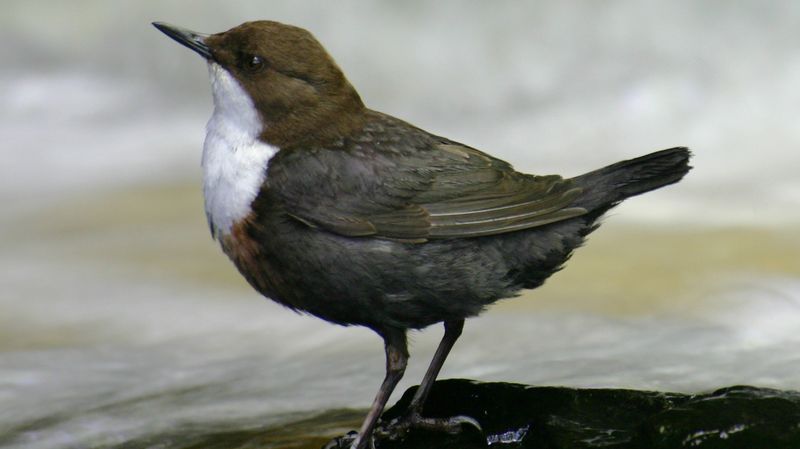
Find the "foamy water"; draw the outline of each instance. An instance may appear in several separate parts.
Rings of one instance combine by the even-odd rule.
[[[800,110],[799,3],[789,1],[755,5],[685,2],[653,3],[622,1],[591,5],[497,2],[464,6],[456,2],[314,2],[271,4],[251,0],[221,9],[219,3],[195,2],[191,8],[148,4],[108,7],[104,1],[85,0],[61,6],[10,0],[0,20],[4,66],[0,72],[0,248],[0,334],[6,339],[0,352],[0,447],[27,448],[108,447],[165,430],[234,422],[242,427],[284,422],[297,412],[368,406],[383,374],[382,343],[368,330],[340,328],[294,314],[243,290],[143,275],[101,251],[90,259],[81,251],[86,245],[101,249],[146,229],[65,230],[44,221],[50,208],[91,200],[104,192],[125,192],[168,182],[199,182],[199,153],[211,104],[203,62],[150,27],[151,20],[164,20],[202,31],[219,31],[247,19],[270,18],[309,27],[329,49],[369,105],[506,159],[522,171],[574,175],[621,159],[680,144],[693,147],[695,170],[679,185],[631,201],[614,212],[614,220],[686,231],[705,226],[789,227],[800,222],[800,129],[796,125]],[[687,309],[685,300],[651,315],[575,313],[571,307],[534,314],[496,310],[470,322],[441,375],[536,384],[698,391],[736,384],[799,389],[800,281],[790,276],[762,272],[744,275]],[[439,328],[413,336],[412,364],[398,392],[418,382],[438,340]],[[48,229],[47,236],[24,230]]]
[[[625,205],[624,217],[657,222],[665,220],[716,224],[800,221],[800,183],[796,174],[800,133],[795,123],[800,110],[800,57],[794,49],[800,33],[795,25],[800,13],[793,2],[774,2],[752,11],[744,5],[717,6],[687,2],[652,4],[617,2],[601,6],[498,4],[461,8],[447,1],[425,6],[343,2],[296,6],[249,2],[222,12],[210,3],[198,3],[189,10],[164,7],[101,12],[89,26],[76,26],[60,9],[43,10],[20,1],[11,1],[20,16],[6,24],[6,59],[12,63],[0,75],[0,149],[9,163],[0,164],[0,197],[8,199],[105,186],[145,179],[196,176],[198,154],[211,104],[202,60],[150,28],[149,20],[168,20],[205,31],[219,31],[246,19],[271,18],[309,27],[332,52],[370,106],[397,115],[423,127],[489,151],[530,172],[577,174],[617,160],[672,146],[687,145],[695,149],[695,171],[680,186]],[[102,2],[83,0],[84,7],[98,7]],[[443,16],[455,26],[441,26]],[[81,14],[78,23],[91,20]]]
[[[3,448],[49,448],[109,446],[179,428],[212,427],[234,422],[239,428],[274,425],[291,419],[294,413],[367,406],[384,372],[380,338],[363,329],[337,327],[297,315],[253,295],[130,282],[109,270],[64,270],[50,282],[72,287],[46,308],[31,302],[15,306],[29,333],[77,330],[90,340],[34,350],[0,353],[0,432]],[[562,312],[526,314],[492,311],[467,323],[466,331],[447,363],[441,377],[462,377],[491,381],[499,380],[541,385],[636,388],[696,392],[738,383],[789,389],[800,388],[796,373],[800,359],[794,350],[800,343],[800,284],[796,280],[770,279],[724,295],[693,310],[670,310],[657,316],[618,318]],[[398,392],[418,382],[441,334],[437,327],[412,336],[412,364]],[[4,274],[3,284],[15,290],[35,282],[35,273]]]

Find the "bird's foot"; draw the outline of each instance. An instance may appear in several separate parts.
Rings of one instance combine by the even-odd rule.
[[[410,413],[402,417],[393,419],[385,424],[381,424],[373,431],[373,435],[366,444],[365,448],[375,449],[375,441],[385,440],[396,441],[404,439],[412,429],[442,432],[455,435],[463,431],[465,425],[472,427],[482,434],[483,430],[476,419],[466,416],[456,416],[445,418],[429,418],[423,417],[418,413]],[[347,434],[336,438],[327,443],[322,449],[351,449],[356,447],[359,435],[354,430]]]
[[[351,431],[345,435],[335,438],[322,447],[321,449],[352,449],[356,447],[359,435],[356,431]],[[375,449],[374,438],[370,436],[370,440],[366,443],[366,447],[370,449]]]
[[[430,431],[444,432],[455,435],[461,433],[464,425],[472,426],[483,434],[483,430],[477,420],[468,416],[456,416],[445,418],[429,418],[423,417],[418,413],[411,413],[402,417],[394,419],[385,424],[380,425],[375,431],[375,436],[381,439],[398,440],[403,438],[413,429],[418,429]]]

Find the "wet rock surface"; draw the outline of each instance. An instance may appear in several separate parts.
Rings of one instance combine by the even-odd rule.
[[[535,387],[504,383],[482,383],[456,379],[437,382],[426,405],[424,415],[435,417],[466,415],[473,417],[482,424],[484,436],[473,429],[466,429],[462,435],[454,436],[419,431],[413,432],[404,440],[379,442],[378,449],[447,448],[584,448],[647,449],[695,447],[708,448],[800,448],[800,393],[743,386],[728,387],[708,393],[691,395],[616,389],[578,389],[559,387]],[[414,388],[408,390],[397,404],[385,413],[384,419],[396,418],[403,412],[413,394]]]
[[[720,448],[729,449],[800,449],[800,392],[740,386],[724,388],[712,392],[693,395],[618,389],[581,389],[562,387],[536,387],[505,383],[481,383],[469,380],[453,379],[436,382],[423,414],[430,417],[471,416],[479,422],[484,432],[468,427],[458,435],[412,430],[402,441],[377,441],[376,449],[470,449],[477,448],[504,449],[534,448],[541,449],[583,448],[628,449]],[[335,438],[359,427],[366,410],[330,410],[323,412],[301,413],[285,416],[279,424],[256,425],[233,421],[187,425],[164,432],[147,434],[113,443],[107,442],[82,447],[98,447],[125,449],[319,449]],[[385,422],[397,417],[404,412],[415,390],[411,388],[384,415]],[[0,447],[29,447],[12,433],[6,436],[0,435]]]

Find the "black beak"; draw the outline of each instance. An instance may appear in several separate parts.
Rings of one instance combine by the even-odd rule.
[[[152,25],[174,40],[199,54],[205,58],[211,60],[213,57],[209,47],[206,45],[205,40],[209,35],[194,32],[177,26],[171,25],[161,22],[153,22]]]

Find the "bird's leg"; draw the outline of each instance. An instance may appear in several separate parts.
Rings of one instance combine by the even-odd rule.
[[[402,417],[392,421],[380,431],[390,438],[400,436],[412,428],[418,428],[455,433],[460,432],[462,424],[469,424],[482,431],[481,427],[475,419],[465,416],[456,416],[448,418],[426,418],[421,416],[422,408],[439,373],[444,362],[463,330],[464,319],[444,322],[445,332],[432,360],[420,385],[410,403],[407,413]]]
[[[391,394],[403,375],[408,361],[408,354],[405,330],[392,329],[383,333],[385,343],[386,363],[386,376],[360,429],[358,435],[352,445],[351,449],[366,449],[368,444],[372,446],[371,442],[373,429],[385,406]]]
[[[446,321],[444,324],[445,331],[442,339],[427,370],[419,387],[411,401],[409,407],[409,414],[421,414],[422,408],[439,373],[445,361],[456,341],[460,336],[462,332],[464,324],[464,319],[453,321]]]

